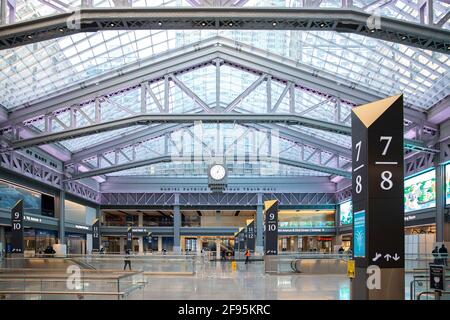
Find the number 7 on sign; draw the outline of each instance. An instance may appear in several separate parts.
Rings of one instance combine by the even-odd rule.
[[[387,153],[389,147],[392,140],[392,136],[380,136],[380,142],[384,140],[387,141],[387,142],[382,153],[382,156],[385,156]]]
[[[362,141],[359,141],[359,142],[355,144],[355,148],[357,149],[356,162],[358,162],[359,161],[361,146]]]

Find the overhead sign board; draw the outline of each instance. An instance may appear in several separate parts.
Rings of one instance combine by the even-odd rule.
[[[92,226],[92,232],[93,250],[95,251],[99,251],[100,249],[100,221],[99,219],[95,219]]]
[[[248,250],[254,251],[255,249],[256,240],[255,231],[255,224],[253,220],[251,223],[247,225],[246,230],[246,246]]]
[[[12,229],[11,236],[11,253],[23,253],[24,249],[24,238],[23,217],[24,219],[23,210],[23,200],[19,200],[11,210],[11,225]]]
[[[133,247],[132,249],[133,231],[132,227],[128,227],[127,232],[127,249],[132,251]]]
[[[265,216],[265,238],[264,236],[265,244],[265,255],[278,255],[278,200],[270,200],[264,202]]]

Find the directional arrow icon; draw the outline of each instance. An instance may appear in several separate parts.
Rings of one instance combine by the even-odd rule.
[[[383,254],[376,253],[375,257],[372,259],[374,262],[378,260],[382,255]]]
[[[383,257],[387,260],[385,261],[387,261],[391,260],[389,259],[393,257],[389,254],[387,254]]]
[[[395,254],[392,258],[396,261],[400,259],[400,255],[399,257],[396,252]]]

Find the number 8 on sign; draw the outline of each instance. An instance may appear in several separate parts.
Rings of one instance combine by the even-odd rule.
[[[384,190],[389,190],[393,187],[393,183],[391,179],[392,177],[392,172],[388,171],[383,171],[381,174],[382,182],[381,180],[380,187]]]
[[[362,189],[362,183],[361,185],[362,179],[361,175],[358,175],[356,178],[356,193],[359,193],[357,194],[361,193]]]

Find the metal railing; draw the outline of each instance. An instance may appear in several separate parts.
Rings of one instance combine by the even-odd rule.
[[[448,265],[448,256],[440,254],[438,254],[435,256],[431,254],[411,254],[407,253],[405,256],[405,271],[411,271],[419,269],[428,269],[429,264],[441,264]]]
[[[434,296],[434,300],[441,300],[441,296],[444,295],[450,295],[450,291],[425,291],[427,292],[422,292],[417,295],[417,300],[421,300],[421,297],[424,295],[432,295]]]
[[[57,268],[61,269],[66,268],[71,265],[78,265],[81,269],[102,270],[124,270],[125,264],[125,260],[129,260],[131,265],[127,270],[130,269],[134,271],[143,272],[147,275],[156,274],[176,275],[181,274],[195,274],[196,270],[196,260],[199,258],[195,255],[176,255],[172,254],[162,255],[146,255],[92,254],[90,255],[67,255],[50,257],[18,258],[5,258],[0,263],[0,267],[7,268]]]
[[[409,291],[410,300],[414,300],[420,293],[425,292],[430,292],[431,288],[430,289],[430,284],[429,269],[415,269],[411,272],[413,272],[413,280],[410,281],[409,287]],[[447,285],[446,291],[450,290],[450,275],[445,277]],[[450,273],[448,270],[447,273]]]
[[[265,256],[264,259],[265,272],[274,274],[293,273],[299,273],[318,274],[329,273],[331,274],[336,273],[338,274],[345,273],[347,261],[351,258],[351,255],[345,254],[323,253],[316,253],[304,252],[306,253],[285,254],[270,256]]]
[[[0,299],[47,299],[49,295],[53,299],[70,299],[74,298],[81,299],[88,298],[94,295],[97,299],[102,297],[109,299],[114,295],[118,299],[125,299],[132,295],[136,296],[136,290],[143,294],[143,289],[147,283],[142,272],[119,272],[112,270],[99,271],[81,270],[78,275],[62,270],[16,269],[0,269]]]

